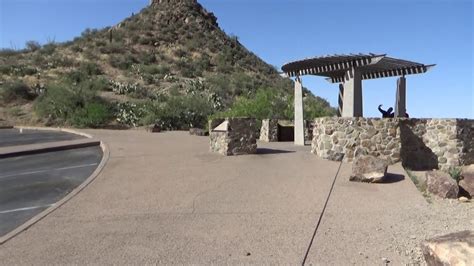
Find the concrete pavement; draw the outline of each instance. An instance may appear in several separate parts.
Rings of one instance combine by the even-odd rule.
[[[381,262],[379,257],[388,256],[394,261],[404,261],[404,257],[388,248],[390,234],[397,232],[392,226],[401,219],[391,220],[391,214],[421,208],[426,203],[409,179],[405,179],[391,184],[355,184],[347,181],[350,165],[343,165],[325,214],[312,246],[310,241],[340,163],[322,160],[310,153],[308,147],[296,147],[291,143],[259,143],[261,154],[245,156],[227,157],[209,153],[208,138],[191,136],[186,132],[152,134],[142,131],[86,130],[107,143],[110,149],[110,160],[96,180],[74,198],[29,229],[0,247],[0,261],[4,264],[99,264],[190,263],[207,264],[211,263],[300,264],[309,248],[308,261],[314,264],[335,264]],[[368,238],[374,241],[363,249],[374,260],[358,259],[360,247]],[[374,234],[380,227],[384,229],[392,227],[392,229]],[[402,171],[396,166],[393,171]]]

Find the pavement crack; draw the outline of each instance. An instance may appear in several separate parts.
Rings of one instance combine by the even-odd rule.
[[[198,198],[210,192],[219,190],[224,184],[231,182],[237,179],[238,178],[231,178],[233,179],[225,180],[224,180],[217,185],[217,186],[201,192],[196,195],[193,199],[192,211],[191,214],[194,214],[196,210],[196,202]]]
[[[310,251],[314,242],[314,240],[321,222],[331,195],[334,188],[335,183],[339,174],[341,167],[343,163],[341,159],[341,161],[337,171],[335,175],[329,192],[327,197],[322,211],[319,216],[318,221],[317,223],[311,239],[302,262],[302,265],[305,265],[307,259]]]

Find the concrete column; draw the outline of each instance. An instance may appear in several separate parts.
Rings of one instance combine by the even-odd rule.
[[[303,146],[305,145],[304,130],[303,104],[303,99],[302,82],[299,76],[297,76],[295,82],[294,106],[294,144]]]
[[[339,84],[339,88],[338,101],[338,105],[337,116],[340,117],[342,116],[343,106],[343,102],[344,88],[343,84]]]
[[[359,70],[353,68],[345,73],[345,80],[343,86],[344,88],[343,93],[343,99],[342,117],[363,117],[362,87],[362,76]]]
[[[397,79],[397,90],[396,94],[395,113],[394,117],[406,117],[406,79],[404,76]]]

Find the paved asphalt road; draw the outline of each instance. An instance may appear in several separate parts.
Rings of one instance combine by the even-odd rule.
[[[21,135],[19,129],[0,129],[0,147],[23,145],[35,144],[40,143],[60,141],[80,139],[85,137],[79,135],[73,134],[66,132],[55,131],[37,130],[33,130],[23,129]]]
[[[98,165],[102,157],[102,151],[100,146],[53,152],[0,159],[0,236],[4,235],[61,199],[91,175]],[[27,136],[39,136],[40,140],[44,140],[48,141],[53,134],[49,132],[35,132]],[[14,136],[9,139],[14,141],[14,143],[36,142],[38,140],[31,138],[24,140]],[[61,133],[58,138],[77,138],[74,136],[67,136]],[[5,143],[5,139],[3,139],[3,134],[1,134],[0,145]],[[57,138],[51,140],[60,140]]]

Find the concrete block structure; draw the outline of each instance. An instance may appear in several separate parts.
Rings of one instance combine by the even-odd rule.
[[[257,139],[256,120],[251,118],[226,118],[224,119],[217,119],[209,121],[210,150],[227,156],[236,155],[255,154],[257,150]]]
[[[294,122],[290,120],[278,119],[264,119],[261,126],[260,131],[260,141],[271,142],[294,141]],[[311,141],[313,132],[313,122],[305,120],[303,128],[304,141]]]

